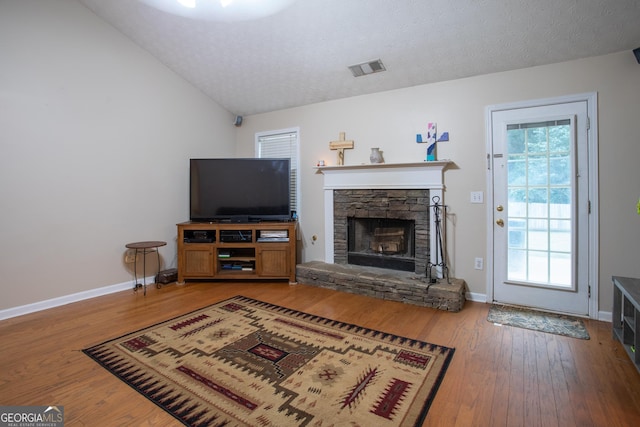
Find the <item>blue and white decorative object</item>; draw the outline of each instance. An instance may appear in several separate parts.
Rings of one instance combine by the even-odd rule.
[[[419,134],[416,135],[416,143],[427,143],[427,150],[426,161],[436,161],[436,152],[435,150],[437,142],[445,141],[449,141],[449,136],[448,132],[444,132],[438,139],[437,132],[437,123],[427,123],[427,132],[423,140],[423,135]]]
[[[426,138],[427,148],[427,154],[426,161],[436,161],[435,155],[437,127],[436,123],[427,123],[427,134]]]

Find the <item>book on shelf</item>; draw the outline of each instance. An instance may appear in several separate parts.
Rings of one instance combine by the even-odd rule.
[[[224,270],[249,271],[253,271],[254,267],[253,263],[249,262],[223,262],[222,264],[221,262],[221,268]]]

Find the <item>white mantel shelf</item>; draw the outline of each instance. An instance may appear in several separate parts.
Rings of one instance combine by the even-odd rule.
[[[411,163],[389,163],[330,166],[317,167],[318,171],[325,175],[324,190],[341,189],[377,189],[381,188],[388,189],[444,189],[443,180],[443,171],[454,162],[447,160],[429,161]]]
[[[406,163],[388,163],[366,164],[345,165],[331,166],[320,166],[315,168],[323,173],[331,173],[335,171],[341,171],[353,169],[358,170],[364,169],[393,168],[434,168],[444,170],[448,166],[453,163],[451,160],[440,160],[436,161],[429,161]]]
[[[326,166],[316,167],[324,176],[325,239],[325,262],[334,263],[334,253],[333,234],[334,230],[333,209],[334,202],[333,197],[334,190],[345,189],[428,189],[431,197],[435,196],[439,197],[440,203],[444,205],[444,170],[454,163],[448,160],[407,163],[392,163]],[[431,233],[431,248],[435,247],[435,233]],[[435,230],[434,218],[430,217],[431,230]],[[435,251],[432,251],[431,257],[435,259]]]

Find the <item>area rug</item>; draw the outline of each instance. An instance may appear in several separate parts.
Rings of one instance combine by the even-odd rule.
[[[230,299],[83,350],[91,358],[184,424],[192,426],[315,426],[421,426],[454,354],[454,349],[340,322],[237,295]]]
[[[489,310],[487,320],[492,323],[511,326],[575,338],[587,340],[591,339],[581,319],[569,316],[538,311],[525,308],[495,304],[492,304]]]

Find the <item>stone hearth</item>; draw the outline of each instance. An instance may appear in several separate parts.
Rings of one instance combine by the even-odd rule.
[[[353,265],[335,264],[330,264],[319,261],[311,261],[296,266],[296,275],[298,282],[311,285],[356,294],[364,295],[386,300],[408,303],[420,306],[431,307],[446,311],[457,312],[461,310],[465,301],[465,282],[460,279],[452,279],[450,284],[444,279],[440,279],[434,284],[428,284],[426,277],[422,277],[410,272],[404,272],[378,268]]]

